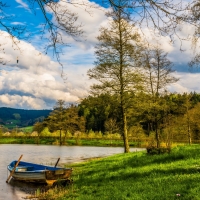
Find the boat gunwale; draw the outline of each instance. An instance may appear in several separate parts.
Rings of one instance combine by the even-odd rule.
[[[34,168],[33,170],[19,171],[15,170],[15,172],[21,172],[19,173],[26,172],[40,172],[51,171],[66,170],[71,170],[72,172],[72,168],[56,167],[50,166],[39,164],[32,163],[28,162],[20,161],[19,164],[16,169],[25,168],[27,167],[28,170],[28,167],[32,167]],[[11,162],[7,167],[8,170],[11,171],[13,170],[14,166],[17,161],[15,161],[15,160]]]

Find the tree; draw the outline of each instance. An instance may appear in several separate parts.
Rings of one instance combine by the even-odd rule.
[[[11,25],[13,24],[9,22],[11,21],[14,20],[14,15],[8,14],[6,9],[9,7],[8,2],[7,2],[4,0],[0,0],[0,29],[7,32],[11,38],[13,43],[13,44],[17,45],[17,43],[15,39],[14,39],[15,37],[19,39],[20,39],[20,37],[25,31],[25,26],[17,25]],[[6,64],[6,62],[4,58],[2,56],[0,59],[0,63],[4,65]],[[5,44],[1,44],[0,47],[0,51],[4,53],[5,53],[3,46]]]
[[[172,73],[173,72],[172,67],[173,66],[171,61],[167,58],[167,53],[164,52],[160,47],[156,46],[155,48],[145,50],[144,57],[142,62],[144,66],[144,78],[145,82],[144,82],[146,90],[147,93],[150,94],[149,110],[148,112],[149,118],[152,124],[151,125],[151,131],[155,131],[155,135],[157,143],[157,146],[159,149],[160,145],[160,139],[159,128],[161,132],[161,125],[163,121],[164,117],[165,117],[169,114],[166,99],[162,97],[165,93],[167,89],[166,87],[170,84],[174,83],[179,80],[173,76]]]
[[[43,123],[48,127],[50,131],[59,131],[59,142],[61,146],[62,144],[62,131],[66,133],[65,134],[64,140],[65,139],[67,131],[72,131],[70,132],[77,131],[84,131],[85,129],[85,120],[83,117],[79,117],[78,113],[78,109],[76,106],[72,105],[68,108],[65,106],[65,102],[62,100],[58,100],[55,106],[53,111],[50,114],[44,121]]]
[[[178,81],[179,80],[172,75],[172,73],[174,72],[173,68],[172,70],[173,64],[167,57],[168,54],[163,51],[159,46],[156,46],[152,48],[151,47],[145,50],[143,60],[142,62],[144,67],[145,73],[145,88],[146,88],[148,93],[149,93],[154,97],[162,95],[166,90],[168,85],[174,83]]]
[[[59,136],[60,140],[59,138],[60,145],[62,145],[61,134],[62,134],[62,130],[64,130],[66,121],[65,116],[65,104],[64,106],[65,102],[62,100],[58,100],[55,106],[53,111],[50,114],[44,121],[51,132],[52,131],[59,130]]]
[[[175,41],[177,37],[181,42],[180,49],[182,49],[182,40],[190,40],[192,45],[196,48],[199,40],[200,32],[200,0],[193,0],[189,1],[177,0],[178,1],[170,0],[127,0],[126,4],[122,4],[123,0],[107,0],[113,9],[122,9],[125,7],[129,7],[128,12],[132,12],[132,18],[133,22],[137,24],[144,36],[145,34],[142,28],[147,28],[157,35],[157,34],[170,37],[171,41]],[[191,31],[185,37],[180,34],[180,32],[184,27],[185,23],[190,26],[196,30],[192,33],[194,37],[191,37]],[[194,65],[199,67],[200,59],[200,54],[198,52],[194,52],[194,56],[189,64],[193,67]]]
[[[191,126],[191,130],[193,134],[193,138],[192,136],[191,134],[188,138],[189,140],[189,142],[191,142],[190,140],[191,138],[195,140],[199,140],[200,138],[200,103],[197,103],[193,108],[189,110],[190,122]]]
[[[191,106],[190,100],[190,96],[188,94],[186,97],[186,101],[184,106],[186,107],[186,116],[187,130],[188,142],[190,146],[192,142],[191,124],[191,118],[189,110]]]
[[[13,116],[14,116],[16,120],[20,120],[21,118],[20,114],[16,113],[14,113]]]
[[[139,50],[138,46],[135,44],[139,42],[139,36],[134,26],[130,23],[129,16],[124,12],[120,9],[116,9],[115,11],[108,13],[108,16],[112,18],[109,28],[100,28],[100,34],[97,39],[98,39],[99,43],[97,44],[95,53],[96,57],[95,68],[89,70],[88,73],[89,77],[97,80],[100,84],[94,84],[92,87],[93,92],[99,93],[103,93],[107,92],[111,94],[114,94],[120,103],[122,126],[121,130],[123,134],[124,146],[124,150],[126,153],[129,152],[129,148],[127,128],[127,114],[128,104],[130,100],[127,98],[129,93],[134,91],[138,85],[139,80],[138,73],[134,70],[136,66],[136,62]]]
[[[110,118],[106,121],[105,122],[105,128],[110,134],[117,133],[119,129],[118,125],[117,124],[116,119]]]
[[[36,122],[33,127],[33,131],[36,131],[38,136],[37,144],[38,143],[39,143],[40,136],[42,132],[45,128],[45,126],[43,122]]]
[[[181,123],[184,128],[184,132],[186,132],[185,136],[186,134],[188,139],[188,144],[191,145],[192,143],[192,127],[194,123],[193,117],[195,112],[194,105],[195,105],[193,101],[192,100],[193,97],[195,97],[195,93],[194,96],[191,92],[190,94],[185,93],[182,95],[182,99],[183,101],[181,106],[183,107],[181,108],[185,110],[184,116],[183,114],[182,118]]]
[[[100,131],[104,133],[106,129],[105,124],[105,123],[109,118],[113,118],[114,115],[118,124],[120,123],[119,114],[118,104],[116,96],[111,96],[111,95],[107,93],[105,94],[101,94],[93,96],[91,96],[91,95],[86,98],[82,100],[79,106],[79,114],[85,118],[86,120],[86,130],[88,131],[93,130],[94,132],[98,132]]]
[[[64,129],[65,135],[64,142],[65,140],[67,131],[68,132],[73,133],[77,131],[84,132],[85,130],[85,118],[83,116],[79,116],[79,108],[76,106],[72,104],[73,105],[69,105],[71,106],[65,110],[65,125]]]
[[[71,12],[68,5],[71,4],[75,6],[80,6],[84,8],[87,7],[87,3],[79,3],[71,1],[46,0],[29,0],[27,1],[31,4],[36,4],[39,6],[40,10],[42,13],[44,18],[43,33],[44,33],[46,29],[48,33],[49,33],[46,39],[48,39],[49,43],[47,46],[46,50],[47,52],[49,48],[53,49],[53,51],[59,62],[59,54],[61,50],[60,47],[62,45],[66,45],[66,42],[64,42],[63,37],[63,32],[69,36],[75,37],[80,36],[83,32],[81,29],[81,25],[76,23],[78,18],[78,14]],[[48,13],[52,13],[50,17]],[[52,21],[52,17],[53,15],[53,19]]]
[[[198,37],[199,7],[199,0],[194,0],[187,4],[182,2],[182,0],[176,1],[170,0],[161,0],[157,1],[153,0],[140,0],[136,1],[132,0],[124,1],[122,0],[118,1],[112,0],[108,0],[106,5],[105,1],[102,2],[102,6],[111,7],[115,10],[127,8],[125,12],[131,12],[134,20],[141,28],[145,26],[149,28],[154,30],[158,30],[161,34],[166,35],[170,35],[173,39],[173,35],[177,33],[177,27],[181,22],[185,22],[196,25],[197,28],[194,36]],[[82,34],[81,25],[76,23],[79,15],[70,11],[69,5],[73,5],[75,7],[80,7],[89,12],[91,5],[85,1],[77,1],[73,0],[69,1],[61,0],[25,0],[31,10],[35,15],[32,16],[37,18],[37,14],[42,14],[43,18],[40,18],[41,22],[41,26],[42,40],[45,37],[43,33],[46,31],[48,32],[46,39],[50,40],[47,49],[52,47],[54,49],[54,53],[59,54],[59,47],[66,44],[63,39],[63,34],[64,32],[74,37],[78,36]],[[18,25],[10,25],[13,23],[7,23],[7,22],[16,20],[13,16],[8,14],[6,9],[10,6],[7,0],[0,0],[0,8],[1,14],[0,25],[2,29],[9,33],[11,37],[25,37],[25,33],[27,32],[28,26]]]
[[[33,127],[33,131],[36,131],[38,133],[38,137],[40,137],[41,132],[43,131],[45,127],[43,123],[41,122],[36,122]]]
[[[71,37],[76,38],[83,34],[82,28],[81,30],[82,25],[77,23],[78,15],[70,10],[69,5],[72,5],[76,7],[81,7],[85,9],[89,7],[86,2],[64,1],[54,0],[25,0],[24,4],[27,4],[29,8],[33,14],[33,18],[40,17],[40,23],[38,27],[40,27],[40,32],[39,32],[42,42],[46,44],[45,47],[44,53],[46,53],[50,50],[56,57],[60,63],[59,55],[62,51],[62,46],[68,45],[62,35],[66,34]],[[15,48],[20,49],[18,45],[18,40],[15,38],[26,40],[30,42],[30,35],[33,33],[30,33],[28,23],[24,23],[27,25],[16,25],[11,21],[15,22],[15,13],[9,14],[9,8],[10,6],[7,0],[0,0],[0,26],[1,30],[6,31],[11,38]],[[0,63],[5,64],[3,58],[1,58]]]
[[[132,0],[127,0],[125,4],[123,0],[108,0],[110,5],[115,9],[122,9],[127,6],[129,9],[125,11],[132,12],[132,20],[141,28],[146,27],[154,31],[154,33],[158,33],[162,35],[168,35],[173,40],[175,34],[181,41],[182,39],[178,33],[181,27],[181,24],[186,23],[192,25],[196,28],[196,32],[194,34],[194,39],[199,37],[198,32],[199,34],[198,26],[199,28],[199,17],[200,19],[199,11],[200,7],[199,4],[199,0],[193,0],[187,3],[180,0],[176,1],[170,0],[136,0],[138,1]],[[185,39],[188,37],[184,38]]]

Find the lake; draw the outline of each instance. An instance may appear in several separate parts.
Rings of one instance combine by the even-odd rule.
[[[41,145],[33,145],[11,144],[0,144],[0,150],[1,154],[0,155],[0,181],[1,179],[0,186],[0,200],[6,200],[4,199],[15,200],[22,200],[35,190],[39,186],[34,184],[25,184],[11,180],[7,185],[6,181],[9,175],[7,168],[7,166],[11,161],[19,159],[20,155],[23,155],[22,160],[24,161],[31,162],[39,164],[52,165],[54,166],[58,158],[60,159],[58,166],[64,166],[64,165],[76,162],[81,162],[90,158],[100,157],[104,157],[115,154],[124,152],[124,147],[100,147],[78,146],[63,146]],[[130,148],[130,152],[145,150],[140,148]]]

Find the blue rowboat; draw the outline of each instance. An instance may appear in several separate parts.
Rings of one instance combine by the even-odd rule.
[[[68,182],[70,182],[70,177],[72,172],[72,168],[65,168],[55,167],[37,164],[21,161],[18,163],[17,167],[15,166],[18,161],[14,160],[16,161],[12,161],[7,167],[7,168],[10,172],[11,175],[13,179],[21,181],[29,182],[33,182],[46,183],[49,185],[53,185],[56,181],[60,180],[64,180]],[[15,171],[14,169],[15,167]]]

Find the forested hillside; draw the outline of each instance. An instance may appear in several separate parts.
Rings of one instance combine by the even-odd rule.
[[[52,110],[29,110],[19,109],[3,107],[1,108],[0,109],[0,124],[3,125],[4,125],[10,128],[15,127],[16,125],[20,127],[33,125],[34,123],[38,121],[42,121],[44,118],[48,116],[51,111]]]

